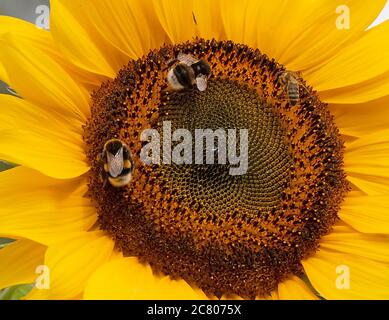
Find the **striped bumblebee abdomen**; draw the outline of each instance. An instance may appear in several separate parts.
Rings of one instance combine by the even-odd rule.
[[[288,85],[287,91],[289,100],[291,105],[294,106],[298,104],[299,100],[299,87],[297,83],[289,82]]]

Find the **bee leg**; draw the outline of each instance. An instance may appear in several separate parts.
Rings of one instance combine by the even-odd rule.
[[[106,187],[108,179],[108,177],[104,170],[101,168],[99,173],[99,177],[100,183],[102,183],[103,190]]]
[[[104,156],[105,156],[105,152],[104,151],[100,153],[96,156],[96,160],[99,162],[103,162]]]
[[[99,179],[102,184],[106,179],[106,177],[105,177],[103,169],[100,169],[99,172]]]
[[[288,86],[284,85],[281,95],[282,96],[284,96],[285,98],[286,94],[287,87]]]
[[[310,92],[308,88],[303,84],[301,84],[301,85],[308,94],[310,94]]]
[[[276,72],[274,76],[275,76],[275,78],[279,79],[284,72],[285,71],[280,70]]]

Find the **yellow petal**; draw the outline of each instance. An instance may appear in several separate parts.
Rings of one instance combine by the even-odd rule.
[[[56,44],[65,57],[75,65],[90,72],[105,76],[113,79],[115,75],[115,71],[111,62],[115,60],[116,56],[112,55],[112,60],[108,60],[103,53],[103,46],[100,47],[96,42],[101,41],[101,36],[94,38],[95,34],[88,34],[87,28],[88,24],[88,20],[83,17],[77,17],[77,14],[81,11],[83,6],[82,2],[74,2],[75,7],[68,8],[67,5],[71,5],[71,1],[60,1],[56,0],[51,2],[51,33]],[[114,20],[104,22],[107,23],[115,23]],[[110,53],[114,54],[111,47],[106,49],[111,49]],[[82,25],[86,22],[86,26]]]
[[[302,261],[303,266],[311,283],[318,292],[326,299],[389,299],[389,269],[387,265],[380,264],[359,256],[355,256],[350,254],[342,254],[323,248],[312,257]],[[348,286],[347,279],[349,279],[349,288]],[[349,270],[349,278],[347,274]]]
[[[20,239],[8,245],[4,248],[0,250],[0,289],[19,284],[23,284],[34,283],[37,276],[35,272],[37,267],[43,264],[46,247],[32,241],[24,239]]]
[[[352,174],[352,177],[350,174],[347,178],[350,182],[356,186],[366,194],[373,195],[385,194],[389,194],[389,183],[387,178],[380,177],[369,175],[356,174]]]
[[[226,39],[223,25],[220,14],[220,0],[193,0],[193,13],[196,24],[195,29],[198,36],[205,39],[213,39],[224,40]]]
[[[338,104],[359,104],[368,102],[373,101],[379,99],[388,95],[389,89],[389,71],[386,71],[381,75],[358,84],[342,88],[319,92],[320,99],[325,102],[329,103]]]
[[[3,64],[0,61],[0,80],[6,83],[10,80],[9,79],[5,68]]]
[[[165,300],[206,299],[206,296],[199,291],[192,288],[183,280],[172,280],[167,277],[163,277],[154,275],[150,267],[140,264],[136,258],[115,259],[100,267],[90,278],[87,284],[84,294],[84,299],[115,299],[119,300],[134,299],[140,300],[145,299]]]
[[[233,0],[230,1],[220,0],[220,12],[224,27],[227,39],[240,43],[244,43],[255,48],[258,45],[256,36],[257,34],[257,25],[252,22],[258,16],[262,1],[240,0],[241,1]]]
[[[136,59],[148,53],[151,49],[158,48],[165,41],[165,34],[153,13],[150,2],[137,0],[130,1],[124,0],[101,2],[90,0],[80,2],[68,0],[52,2],[52,24],[51,28],[54,39],[66,57],[76,65],[90,72],[114,78],[119,69],[126,65],[130,59]]]
[[[388,127],[389,111],[389,96],[382,97],[383,98],[366,103],[356,104],[330,104],[329,106],[331,113],[335,116],[335,121],[342,134],[351,136],[360,137],[370,134],[376,131],[380,131],[385,129]]]
[[[88,230],[96,222],[96,215],[94,207],[92,207],[89,200],[83,197],[86,190],[86,183],[85,179],[64,180],[58,180],[50,178],[30,169],[22,167],[18,167],[0,173],[0,235],[14,238],[24,237],[43,244],[49,244],[60,240],[66,238],[71,234]]]
[[[304,75],[306,79],[316,90],[321,91],[329,90],[337,88],[344,88],[353,85],[372,79],[381,75],[389,70],[389,20],[380,25],[365,32],[362,37],[345,48],[335,55],[323,66],[312,72],[306,72]]]
[[[305,283],[305,282],[296,276],[292,276],[292,277],[282,282],[278,286],[278,299],[281,300],[318,300],[318,297],[314,293]]]
[[[389,130],[383,130],[363,137],[347,145],[346,151],[344,159],[345,163],[345,169],[349,177],[354,177],[365,178],[368,183],[370,180],[370,176],[375,177],[379,177],[383,179],[383,186],[388,185],[389,183]],[[355,184],[362,190],[364,186],[356,180],[351,181]]]
[[[11,34],[16,39],[17,44],[20,40],[24,42],[28,42],[30,46],[35,47],[43,51],[47,54],[74,78],[76,82],[80,82],[90,89],[90,93],[93,89],[97,89],[104,78],[99,77],[95,74],[88,73],[81,69],[75,66],[65,59],[55,46],[50,32],[37,28],[34,24],[15,18],[7,16],[0,16],[0,36]],[[2,70],[0,66],[0,79],[4,80],[8,83],[8,75],[2,73],[6,73],[6,69]],[[80,107],[87,107],[86,114],[88,114],[89,110],[88,105]],[[24,51],[28,53],[28,47]],[[3,62],[6,64],[7,60]]]
[[[196,27],[195,22],[193,18],[193,0],[188,0],[184,1],[178,0],[152,0],[152,2],[156,16],[157,16],[159,21],[169,38],[172,43],[178,43],[190,40],[195,36],[196,31]]]
[[[42,289],[34,288],[26,297],[26,299],[68,299],[75,298],[83,292],[86,284],[91,274],[103,264],[108,261],[112,253],[114,244],[112,240],[106,236],[101,232],[85,232],[78,235],[55,244],[49,246],[46,252],[45,259],[45,265],[49,268],[50,274],[50,289]]]
[[[331,250],[362,257],[384,263],[389,264],[389,235],[371,234],[366,234],[358,232],[347,226],[335,226],[332,232],[321,239],[321,247]]]
[[[123,259],[124,257],[122,252],[117,250],[114,250],[112,253],[112,254],[110,258],[110,260],[114,260]]]
[[[284,64],[291,70],[310,70],[325,62],[352,41],[359,38],[363,31],[372,23],[384,6],[386,1],[382,0],[371,3],[355,0],[347,0],[337,5],[330,1],[320,0],[316,1],[304,0],[298,0],[291,3],[281,0],[266,1],[250,0],[228,0],[222,1],[221,12],[227,37],[235,41],[259,48],[262,52]],[[338,30],[335,24],[338,17],[336,10],[338,5],[347,5],[350,9],[352,20],[349,30]]]
[[[389,234],[389,218],[388,214],[389,210],[389,194],[382,195],[365,195],[354,197],[347,197],[344,202],[339,213],[339,217],[348,224],[360,232],[369,233],[376,233]]]
[[[119,60],[114,68],[116,70],[128,62],[129,59],[137,59],[148,53],[152,49],[158,48],[163,43],[164,35],[163,28],[150,18],[151,4],[146,1],[136,0],[129,1],[125,0],[98,2],[91,0],[83,1],[81,6],[74,1],[61,1],[66,7],[77,19],[82,20],[82,24],[93,39],[100,36],[107,42],[103,46],[111,46],[118,51]],[[99,46],[99,49],[104,53],[106,48]],[[107,23],[107,21],[114,21],[114,23]],[[100,44],[103,45],[103,40]]]
[[[380,0],[369,3],[357,0],[348,0],[336,3],[325,0],[314,1],[308,0],[302,0],[301,7],[293,10],[302,10],[297,13],[296,24],[298,24],[298,29],[289,29],[294,23],[288,18],[292,5],[287,6],[283,17],[284,21],[280,20],[283,26],[284,31],[288,36],[291,41],[288,45],[285,51],[281,51],[280,61],[288,66],[291,70],[305,70],[308,72],[312,70],[316,70],[320,64],[324,65],[330,58],[339,53],[349,45],[353,45],[356,40],[360,38],[382,10],[386,4],[386,0]],[[336,12],[338,8],[342,14],[345,7],[349,8],[350,18],[350,29],[338,29],[336,23],[341,14]]]
[[[8,75],[8,79],[7,83],[14,89],[25,99],[42,106],[46,107],[48,111],[66,110],[72,115],[74,119],[85,121],[86,117],[89,113],[89,104],[88,106],[89,93],[75,81],[54,56],[48,43],[34,42],[38,38],[35,34],[21,37],[18,33],[7,33],[0,36],[0,58]]]
[[[71,178],[79,176],[88,170],[85,160],[85,156],[82,144],[81,127],[81,123],[69,123],[69,119],[64,115],[57,115],[53,113],[19,98],[8,95],[0,95],[0,105],[2,110],[0,114],[0,158],[15,163],[21,164],[39,171],[50,176],[58,178]]]

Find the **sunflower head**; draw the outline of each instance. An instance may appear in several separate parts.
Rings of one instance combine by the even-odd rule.
[[[271,293],[280,282],[291,274],[302,274],[300,261],[316,251],[320,237],[329,232],[337,217],[337,212],[348,188],[343,169],[343,142],[327,108],[312,90],[308,89],[302,79],[295,80],[296,102],[291,102],[287,92],[292,80],[284,67],[260,52],[244,45],[226,41],[196,39],[185,44],[165,46],[126,66],[112,82],[106,83],[94,94],[90,118],[85,128],[85,142],[91,169],[89,188],[92,200],[96,203],[101,228],[111,234],[120,250],[127,256],[136,256],[142,261],[150,264],[155,271],[184,279],[211,295],[238,295],[251,298]],[[170,123],[171,131],[186,129],[195,137],[197,129],[226,130],[248,130],[248,169],[243,175],[229,175],[232,163],[216,164],[197,163],[181,164],[162,163],[148,166],[141,163],[142,131],[155,127],[162,139],[170,139],[164,128],[164,123]],[[95,160],[105,141],[112,138],[123,140],[137,157],[133,183],[121,190],[102,184],[98,177],[101,164]],[[212,71],[206,91],[202,92],[195,88],[174,92],[168,88],[166,78],[168,71],[165,66],[181,52],[207,61]],[[189,156],[196,158],[192,149]]]
[[[6,81],[18,95],[0,95],[0,157],[20,166],[0,174],[0,235],[19,239],[0,250],[0,264],[12,266],[4,279],[0,277],[0,288],[16,283],[33,283],[37,277],[34,270],[50,271],[50,289],[45,286],[43,273],[28,298],[225,298],[317,298],[312,286],[325,298],[388,297],[387,250],[389,224],[386,214],[388,206],[388,148],[387,111],[384,107],[388,95],[387,50],[382,50],[389,24],[364,32],[383,5],[383,0],[368,3],[352,0],[345,1],[355,16],[349,30],[339,30],[331,2],[299,0],[290,5],[284,1],[216,0],[91,1],[52,0],[52,28],[49,33],[12,18],[0,16],[0,78]],[[366,283],[375,291],[366,293]]]

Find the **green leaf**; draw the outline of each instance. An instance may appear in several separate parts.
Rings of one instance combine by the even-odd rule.
[[[15,166],[15,165],[2,160],[0,160],[0,172],[3,171],[7,170]]]
[[[19,300],[29,293],[33,287],[33,284],[21,284],[23,285],[18,285],[14,286],[1,290],[0,291],[0,300]]]
[[[4,247],[10,243],[14,242],[15,241],[14,239],[6,238],[0,238],[0,249]]]

